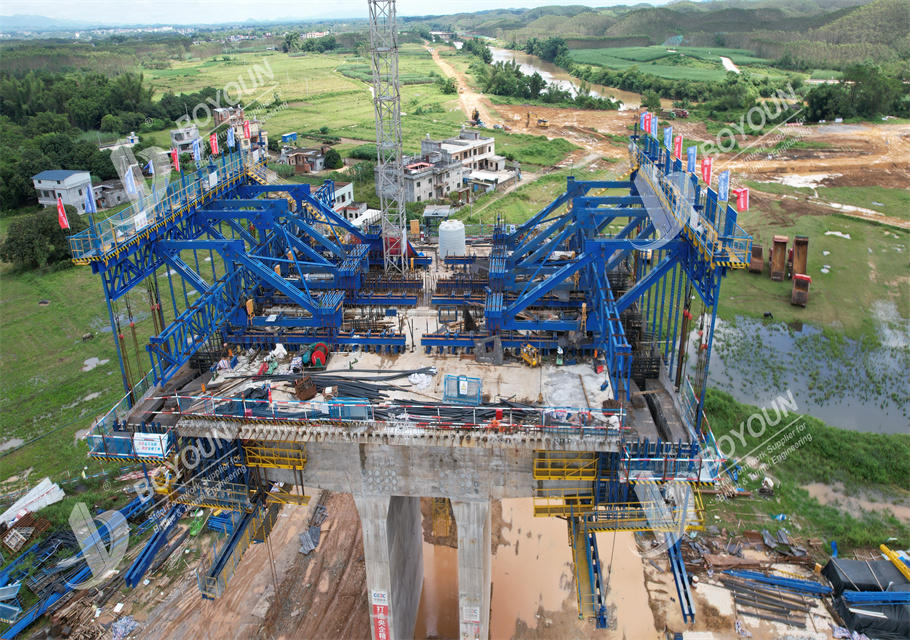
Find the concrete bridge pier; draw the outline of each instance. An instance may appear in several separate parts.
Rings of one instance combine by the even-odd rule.
[[[453,500],[451,501],[457,527],[458,541],[459,635],[459,640],[487,640],[489,633],[492,558],[491,537],[492,528],[491,519],[491,500]]]
[[[354,498],[362,522],[368,602],[370,601],[372,636],[375,640],[413,640],[424,576],[423,567],[423,538],[419,497],[355,494]]]

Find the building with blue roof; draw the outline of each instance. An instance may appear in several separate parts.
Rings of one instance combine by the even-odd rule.
[[[47,170],[33,176],[32,180],[38,196],[39,203],[45,206],[56,206],[58,195],[64,204],[73,206],[82,215],[85,211],[86,190],[91,188],[91,179],[89,171],[61,170]]]

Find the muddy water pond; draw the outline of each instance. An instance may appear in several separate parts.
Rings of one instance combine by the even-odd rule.
[[[568,598],[575,602],[572,558],[565,521],[554,518],[534,518],[532,498],[502,500],[502,518],[507,528],[503,529],[504,545],[494,549],[492,576],[493,583],[490,626],[490,637],[499,640],[513,637],[519,620],[532,630],[544,624],[544,619],[537,617],[540,607],[545,611],[560,611]],[[424,584],[415,633],[417,639],[458,637],[458,592],[457,549],[424,543]]]
[[[728,392],[741,402],[767,408],[773,400],[791,391],[801,413],[807,413],[833,426],[862,432],[910,434],[910,321],[902,319],[885,307],[872,310],[879,323],[878,335],[873,338],[851,339],[832,331],[824,331],[812,325],[792,325],[737,316],[728,322],[718,319],[710,371],[710,386]],[[690,358],[696,354],[692,348]]]

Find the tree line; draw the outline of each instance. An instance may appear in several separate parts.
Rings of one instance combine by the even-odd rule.
[[[45,170],[64,169],[88,171],[100,181],[117,178],[109,151],[99,150],[96,130],[116,135],[157,130],[172,126],[174,121],[199,103],[216,96],[216,89],[209,88],[190,94],[167,94],[158,102],[151,101],[154,91],[141,74],[127,73],[111,78],[92,72],[67,75],[41,71],[31,71],[24,73],[3,73],[0,78],[0,209],[11,210],[36,202],[36,197],[30,177]],[[139,150],[148,145],[140,139]]]
[[[867,61],[862,64],[850,66],[845,70],[841,82],[834,84],[823,84],[813,87],[808,93],[806,97],[808,119],[812,121],[831,120],[838,118],[869,118],[885,115],[891,115],[905,118],[910,117],[910,87],[897,78],[887,75],[877,63]]]
[[[286,53],[305,52],[322,53],[326,51],[332,51],[338,47],[335,36],[329,35],[317,38],[301,38],[301,34],[296,31],[285,34],[284,40],[281,45],[281,50]]]

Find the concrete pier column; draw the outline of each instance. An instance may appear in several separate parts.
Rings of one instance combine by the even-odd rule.
[[[487,499],[478,501],[451,501],[457,526],[458,540],[459,640],[487,640],[489,636],[489,621],[491,590],[492,549],[491,548],[491,501]]]
[[[412,640],[423,583],[423,559],[420,499],[416,497],[360,495],[354,494],[363,529],[367,589],[374,640]]]

